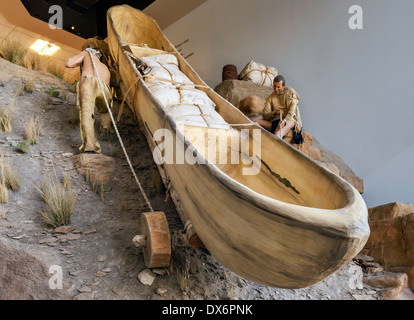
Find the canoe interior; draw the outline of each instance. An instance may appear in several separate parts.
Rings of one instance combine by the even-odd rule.
[[[326,209],[337,209],[345,207],[349,201],[341,180],[335,177],[332,173],[318,165],[312,160],[285,142],[260,129],[260,153],[257,158],[252,152],[253,164],[243,164],[241,152],[238,163],[230,162],[231,152],[231,141],[227,145],[226,164],[220,164],[218,156],[220,144],[217,148],[217,153],[213,155],[207,153],[209,142],[205,139],[200,139],[199,134],[191,135],[191,127],[185,127],[186,136],[204,157],[213,161],[219,170],[232,179],[261,195],[287,203],[307,207]],[[119,6],[111,9],[108,19],[116,32],[115,37],[109,37],[110,41],[118,40],[121,45],[119,52],[111,52],[116,60],[123,54],[122,50],[128,51],[138,58],[163,53],[173,53],[178,59],[181,71],[189,77],[191,81],[201,86],[197,89],[204,91],[216,105],[216,110],[233,128],[223,135],[234,136],[239,136],[241,130],[249,130],[250,138],[246,143],[250,144],[248,149],[251,153],[254,149],[253,140],[258,140],[253,131],[259,129],[247,118],[232,105],[207,86],[163,34],[154,20],[137,10],[128,10],[128,6]],[[243,174],[243,170],[254,166],[259,166],[258,173],[253,175]],[[204,129],[198,128],[198,132]]]
[[[236,108],[207,86],[164,35],[154,20],[143,13],[126,5],[112,7],[108,12],[108,36],[109,46],[118,68],[125,96],[154,153],[160,148],[158,142],[151,138],[159,129],[170,132],[176,140],[174,159],[186,148],[197,160],[206,161],[207,166],[197,163],[193,165],[175,163],[163,165],[171,189],[176,191],[184,212],[188,217],[204,245],[218,261],[237,274],[248,279],[265,285],[283,288],[302,288],[318,282],[339,269],[361,250],[369,235],[366,206],[356,189],[338,176],[324,168],[287,143],[262,129],[247,118]],[[161,99],[152,94],[150,83],[155,79],[147,78],[143,79],[135,67],[135,61],[143,57],[162,53],[174,54],[178,59],[180,70],[213,101],[219,114],[230,125],[229,129],[216,129],[214,137],[207,135],[213,131],[200,127],[180,126],[161,104]],[[260,145],[260,151],[254,148]]]

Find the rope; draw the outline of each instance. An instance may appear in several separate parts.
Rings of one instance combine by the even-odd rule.
[[[85,50],[89,53],[94,69],[94,70],[97,76],[99,85],[104,97],[105,102],[107,106],[108,112],[110,116],[112,122],[114,126],[115,131],[120,142],[121,146],[131,170],[133,175],[142,194],[148,206],[153,213],[154,211],[149,200],[146,195],[144,190],[134,170],[128,155],[125,148],[118,130],[116,124],[109,106],[109,104],[105,94],[101,79],[100,79],[95,62],[92,55],[92,52],[88,50],[89,48]]]
[[[179,85],[180,87],[184,87],[189,86],[190,88],[193,87],[201,87],[205,88],[210,89],[208,86],[185,83],[183,83],[166,79],[161,78],[157,78],[154,74],[147,74],[135,78],[134,82],[131,85],[128,89],[126,93],[122,102],[118,113],[117,122],[119,122],[123,111],[123,107],[125,102],[125,100],[129,92],[135,85],[138,81],[144,78],[148,78],[161,82],[168,82],[172,84]]]

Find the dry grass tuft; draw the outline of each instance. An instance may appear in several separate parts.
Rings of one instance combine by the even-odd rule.
[[[186,295],[190,290],[190,284],[189,282],[190,278],[190,274],[197,274],[200,270],[200,266],[191,258],[190,254],[186,247],[183,253],[179,248],[173,246],[171,261],[167,271],[169,275],[174,275],[178,281],[181,291]]]
[[[35,84],[34,79],[30,79],[32,80],[28,80],[24,82],[24,88],[23,88],[25,92],[30,93],[31,93],[35,90],[34,89]]]
[[[184,267],[175,269],[175,275],[177,279],[179,282],[181,291],[185,294],[189,292],[190,289],[189,284],[189,276],[190,264],[188,256],[187,258],[186,256],[185,265]]]
[[[71,218],[76,197],[76,191],[71,187],[71,183],[66,180],[69,178],[65,178],[66,182],[62,183],[55,173],[54,176],[46,175],[43,179],[41,189],[40,191],[47,206],[47,210],[41,214],[45,222],[55,227],[57,227],[70,224]],[[65,189],[65,185],[70,187]]]
[[[5,158],[3,154],[0,154],[1,179],[2,184],[6,185],[5,186],[13,191],[18,191],[20,188],[20,184],[19,179],[16,168],[10,160]]]
[[[1,182],[0,180],[0,203],[7,203],[8,201],[8,189],[2,180]]]
[[[24,123],[26,139],[27,140],[31,141],[33,144],[37,144],[39,141],[40,137],[41,127],[42,127],[38,117],[34,118],[32,115],[28,123]]]
[[[52,74],[56,77],[60,79],[64,78],[63,77],[64,71],[64,66],[54,60],[50,60],[48,64],[47,63],[46,71]]]
[[[8,199],[8,189],[6,185],[6,181],[4,173],[3,165],[1,165],[0,168],[1,177],[0,178],[0,203],[7,203]],[[3,161],[3,159],[0,160],[1,161]]]
[[[65,172],[63,176],[63,187],[67,190],[71,189],[72,187],[71,178],[69,173],[67,172]]]
[[[0,132],[11,132],[12,130],[12,113],[14,105],[16,98],[19,94],[19,89],[18,89],[14,97],[8,106],[4,109],[0,109]]]
[[[29,51],[26,57],[26,66],[27,68],[35,71],[39,71],[42,70],[42,66],[44,65],[44,60],[41,55],[34,51]]]
[[[0,49],[2,52],[5,59],[10,62],[18,65],[23,66],[25,65],[25,59],[28,49],[21,44],[20,42],[12,40],[13,39],[8,39],[1,44]]]
[[[13,103],[12,103],[4,110],[0,110],[0,131],[3,132],[11,132],[12,130],[12,115]]]

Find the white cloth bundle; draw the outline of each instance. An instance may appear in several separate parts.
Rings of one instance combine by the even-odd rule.
[[[160,81],[160,79],[164,79],[170,81],[181,83],[191,86],[193,83],[187,76],[180,71],[178,61],[174,55],[170,54],[160,54],[141,58],[142,62],[146,63],[151,69],[149,73],[154,75],[157,79],[151,80],[151,77],[148,82]]]
[[[219,114],[213,108],[209,107],[198,106],[189,104],[177,104],[171,106],[167,108],[169,114],[175,119],[177,123],[201,127],[210,128],[230,129],[230,127]]]
[[[150,84],[149,87],[151,91],[164,106],[169,106],[181,103],[183,103],[203,106],[207,106],[215,110],[215,105],[205,92],[196,89],[184,87],[178,87],[171,85],[167,85],[163,83],[158,83],[156,84]]]
[[[223,119],[219,113],[215,111],[215,105],[205,92],[195,89],[194,83],[184,74],[180,71],[177,58],[173,55],[169,54],[164,54],[144,57],[141,60],[146,63],[151,69],[150,74],[153,74],[155,78],[148,78],[146,82],[148,88],[166,110],[168,114],[172,116],[177,123],[181,124],[208,128],[223,129],[231,129],[230,125]],[[181,83],[175,84],[160,80],[164,79],[175,82]],[[181,86],[182,82],[186,86]]]
[[[270,87],[272,87],[274,78],[279,74],[277,68],[266,66],[260,63],[254,61],[250,61],[241,72],[239,75],[239,79]]]

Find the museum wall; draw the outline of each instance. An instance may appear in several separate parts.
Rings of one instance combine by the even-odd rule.
[[[365,190],[363,197],[369,207],[395,201],[406,203],[414,203],[414,148],[413,144],[414,98],[413,82],[414,68],[412,61],[414,43],[409,32],[414,30],[414,2],[410,0],[359,0],[349,1],[313,0],[309,1],[299,0],[282,1],[278,0],[210,0],[165,30],[165,34],[206,82],[213,88],[221,82],[222,67],[227,64],[235,64],[240,72],[247,63],[252,60],[277,68],[287,79],[287,84],[297,90],[301,98],[300,108],[305,130],[309,131],[326,147],[342,158],[364,182]],[[352,5],[359,5],[362,11],[348,11]],[[352,29],[362,25],[362,29]]]

